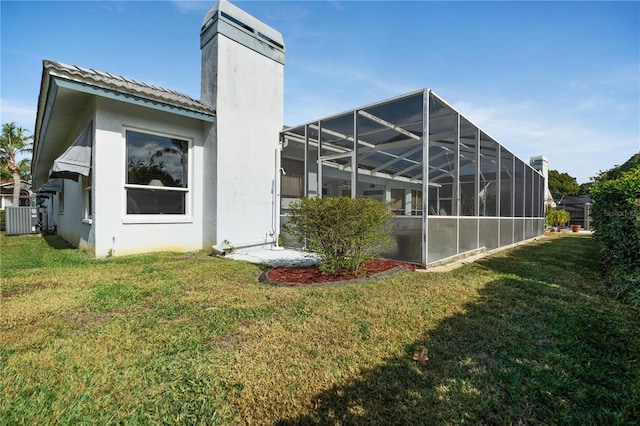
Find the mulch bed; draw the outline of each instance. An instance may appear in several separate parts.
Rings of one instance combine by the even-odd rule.
[[[399,273],[409,271],[415,271],[416,266],[408,263],[394,260],[380,259],[372,259],[364,262],[360,267],[358,274],[355,274],[344,271],[338,274],[326,273],[319,270],[316,266],[304,267],[277,267],[264,272],[260,276],[260,281],[266,283],[278,286],[313,286],[346,283],[352,283],[371,280],[389,276]]]

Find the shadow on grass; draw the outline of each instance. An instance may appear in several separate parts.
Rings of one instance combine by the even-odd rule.
[[[506,255],[489,258],[469,267],[487,269],[500,273],[499,278],[480,289],[480,298],[466,305],[463,313],[449,317],[407,348],[403,357],[389,359],[382,364],[362,373],[359,379],[330,389],[315,396],[316,409],[312,415],[283,420],[278,424],[459,424],[635,424],[640,417],[640,321],[636,311],[613,300],[600,286],[596,247],[590,239],[570,237],[554,239],[516,250]],[[423,346],[428,348],[430,359],[423,368],[411,360],[412,354]]]
[[[62,250],[71,249],[76,249],[76,247],[74,246],[59,235],[46,235],[42,237],[50,247],[56,249],[64,249]]]
[[[25,270],[34,270],[40,268],[63,267],[70,267],[81,266],[93,262],[89,256],[73,247],[60,236],[47,236],[41,237],[37,235],[27,235],[29,236],[2,237],[2,272],[3,278],[12,278],[18,271]]]

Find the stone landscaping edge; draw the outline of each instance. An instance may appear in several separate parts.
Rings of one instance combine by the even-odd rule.
[[[343,285],[349,285],[373,281],[394,276],[407,272],[412,272],[409,268],[402,266],[396,266],[396,267],[365,277],[339,281],[333,281],[317,283],[312,283],[308,284],[304,283],[294,283],[277,281],[271,280],[268,276],[269,270],[261,272],[258,277],[258,281],[262,283],[278,287],[325,287]]]

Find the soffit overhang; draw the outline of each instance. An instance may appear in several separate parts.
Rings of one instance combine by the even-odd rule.
[[[99,97],[158,110],[206,122],[215,122],[217,112],[208,106],[178,92],[149,85],[132,80],[97,71],[66,65],[51,61],[43,61],[43,70],[34,135],[34,143],[32,167],[33,187],[35,191],[48,181],[50,169],[55,159],[63,153],[76,135],[69,134],[75,127],[77,119],[90,105],[95,98]]]

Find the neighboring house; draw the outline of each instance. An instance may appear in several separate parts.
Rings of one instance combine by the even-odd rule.
[[[14,185],[12,180],[8,181],[0,182],[0,210],[4,210],[6,207],[14,207],[13,202],[13,191]],[[27,181],[21,181],[21,189],[20,193],[19,206],[30,206],[30,199],[32,192],[30,189],[31,183]]]
[[[591,230],[591,209],[592,201],[589,196],[563,196],[555,199],[555,201],[557,208],[565,210],[570,213],[570,220],[567,226],[572,225],[579,225],[586,230]]]
[[[274,186],[279,137],[283,121],[283,80],[284,44],[279,33],[227,2],[219,2],[206,13],[201,29],[202,71],[201,101],[188,96],[107,73],[45,60],[37,112],[32,168],[33,186],[40,194],[47,213],[47,226],[81,249],[97,257],[164,250],[189,251],[207,249],[226,240],[238,248],[267,246],[276,242]]]

